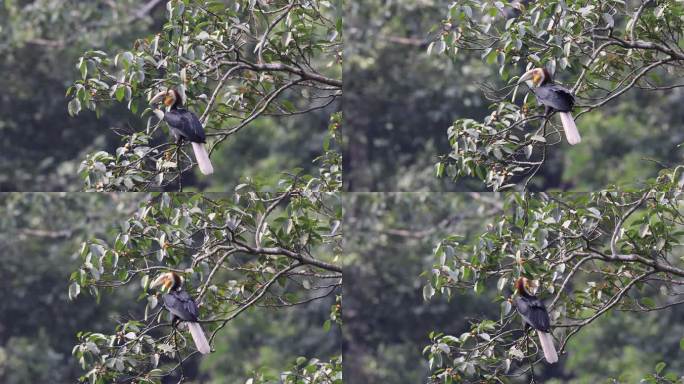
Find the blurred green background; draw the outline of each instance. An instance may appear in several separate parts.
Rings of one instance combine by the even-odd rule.
[[[103,292],[100,304],[84,291],[73,303],[67,299],[69,275],[81,265],[79,250],[83,241],[95,236],[113,243],[121,221],[136,210],[149,195],[133,193],[108,194],[70,193],[0,193],[0,263],[0,291],[4,293],[0,305],[0,384],[75,383],[83,372],[71,352],[77,342],[76,333],[81,330],[111,333],[119,319],[143,316],[146,300],[138,301],[139,285],[132,284],[113,293]],[[217,337],[215,344],[216,352],[203,358],[194,358],[184,365],[185,375],[196,383],[244,383],[256,369],[274,376],[289,369],[298,356],[315,357],[324,360],[339,353],[340,339],[339,326],[326,333],[322,325],[328,317],[334,296],[305,305],[279,309],[262,308],[247,311],[229,324]],[[166,382],[176,382],[179,378],[169,377]]]
[[[428,302],[424,301],[422,290],[428,277],[420,277],[424,271],[430,271],[435,262],[433,248],[447,235],[463,236],[462,244],[477,241],[478,237],[490,223],[495,223],[502,214],[505,195],[489,193],[354,193],[346,195],[345,242],[347,257],[345,268],[343,345],[345,383],[425,383],[429,375],[427,359],[422,353],[423,348],[431,343],[428,334],[432,331],[455,335],[470,331],[470,322],[499,318],[500,306],[492,300],[498,292],[495,285],[488,286],[484,294],[478,295],[471,291],[455,294],[450,301],[443,297],[435,297]],[[610,312],[579,332],[569,343],[566,355],[555,365],[540,364],[535,369],[537,382],[582,384],[603,383],[638,383],[661,360],[667,363],[666,371],[681,375],[684,370],[683,354],[679,344],[684,331],[684,307],[676,306],[666,310],[646,313]],[[521,379],[512,382],[529,383]]]
[[[430,38],[440,31],[442,20],[446,18],[451,0],[370,0],[361,2],[348,2],[345,23],[344,107],[348,140],[344,153],[346,191],[475,191],[484,189],[484,183],[471,179],[452,180],[435,178],[434,166],[438,156],[450,152],[446,129],[458,118],[472,118],[478,120],[489,114],[488,104],[480,88],[482,84],[501,86],[496,65],[487,65],[476,51],[470,54],[462,50],[453,63],[446,55],[426,54]],[[684,141],[684,110],[680,107],[684,101],[684,89],[677,88],[662,92],[632,90],[597,111],[582,116],[577,123],[583,138],[581,145],[571,147],[564,143],[550,148],[547,162],[529,189],[534,190],[560,190],[593,191],[612,184],[633,184],[654,176],[661,167],[681,163],[682,152],[678,145]],[[577,78],[580,68],[574,68],[572,74],[564,74],[564,78]],[[681,80],[672,75],[672,79],[662,79],[677,85]]]
[[[86,50],[95,49],[113,52],[130,48],[136,39],[158,32],[166,16],[166,1],[106,0],[77,1],[73,0],[6,0],[0,4],[0,90],[0,191],[79,191],[84,186],[76,170],[86,154],[102,150],[113,152],[118,146],[118,138],[111,129],[143,130],[146,124],[121,105],[114,105],[98,119],[93,112],[84,111],[76,118],[70,118],[67,113],[66,89],[80,76],[77,66],[78,59]],[[267,118],[257,120],[243,132],[225,141],[211,157],[216,171],[212,178],[203,178],[195,174],[184,175],[185,190],[229,191],[245,177],[272,185],[287,171],[297,167],[312,173],[315,168],[311,161],[321,155],[331,112],[339,107],[334,103],[326,109],[285,119]]]

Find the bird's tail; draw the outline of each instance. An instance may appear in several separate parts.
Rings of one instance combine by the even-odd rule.
[[[581,138],[571,113],[567,112],[561,112],[559,113],[561,121],[565,134],[567,140],[570,145],[574,145],[581,142]]]
[[[192,146],[200,171],[205,175],[211,175],[214,171],[208,153],[203,143],[192,142]]]
[[[552,364],[558,362],[558,356],[553,342],[553,338],[550,333],[544,332],[537,329],[537,332],[544,355],[547,362]]]
[[[207,354],[210,353],[211,349],[209,345],[208,341],[204,333],[200,324],[196,322],[187,322],[188,328],[190,332],[194,342],[199,352],[203,354]]]

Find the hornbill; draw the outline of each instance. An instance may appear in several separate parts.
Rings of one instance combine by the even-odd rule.
[[[157,277],[150,285],[150,289],[160,285],[166,293],[162,295],[163,304],[173,316],[172,322],[174,325],[178,322],[185,321],[187,325],[193,340],[199,352],[203,354],[208,354],[211,349],[201,326],[197,321],[199,312],[197,304],[193,299],[186,291],[182,290],[183,278],[179,275],[173,272],[166,272]]]
[[[526,82],[535,95],[539,103],[545,106],[545,115],[549,115],[553,110],[559,112],[560,117],[567,141],[571,145],[579,144],[581,138],[571,113],[575,101],[574,97],[570,91],[558,84],[554,83],[548,71],[544,68],[534,68],[523,74],[518,83]]]
[[[502,11],[503,16],[507,20],[511,18],[515,18],[521,15],[530,0],[515,0],[510,2],[510,7],[504,7]]]
[[[515,299],[515,305],[525,324],[525,330],[529,326],[535,329],[538,335],[545,358],[548,363],[556,363],[559,359],[553,342],[553,338],[550,332],[550,322],[549,315],[543,302],[529,292],[527,288],[530,284],[529,280],[524,277],[520,277],[515,284],[516,291],[518,295]]]
[[[157,94],[150,100],[150,104],[154,104],[162,101],[167,108],[166,113],[155,109],[155,113],[159,113],[163,114],[163,118],[169,126],[171,132],[180,145],[184,139],[190,140],[200,171],[205,175],[213,174],[213,168],[207,151],[205,147],[206,139],[205,133],[201,123],[198,118],[194,113],[182,108],[183,100],[179,92],[174,89],[168,89]]]

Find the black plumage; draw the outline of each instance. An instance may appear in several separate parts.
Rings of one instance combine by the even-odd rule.
[[[183,108],[178,108],[175,103],[171,108],[170,111],[164,114],[164,120],[168,123],[171,132],[177,140],[181,138],[193,142],[202,143],[206,143],[206,136],[203,128],[198,118],[194,113]]]
[[[558,355],[554,345],[553,338],[551,334],[549,314],[543,302],[533,295],[528,292],[526,288],[528,280],[522,277],[517,280],[515,285],[518,296],[514,300],[518,313],[520,314],[526,327],[532,327],[536,332],[539,338],[540,344],[547,362],[552,364],[558,361]]]
[[[202,328],[199,322],[199,309],[197,304],[191,296],[185,291],[182,288],[183,279],[177,274],[173,272],[170,272],[159,275],[150,285],[151,288],[161,285],[169,292],[162,295],[162,299],[164,306],[172,315],[172,323],[175,328],[181,321],[186,323],[196,347],[200,353],[206,354],[211,352],[211,348]]]
[[[548,114],[550,109],[560,112],[570,112],[574,106],[575,98],[569,90],[562,86],[552,82],[547,82],[537,87],[532,89],[538,101],[546,107]]]
[[[564,87],[558,84],[554,83],[549,72],[544,68],[534,68],[522,75],[519,82],[527,82],[534,93],[538,103],[545,106],[545,115],[549,116],[554,112],[558,112],[567,141],[571,145],[575,145],[581,142],[581,137],[571,113],[575,103],[575,99],[572,93]]]
[[[197,116],[192,112],[186,109],[182,108],[184,101],[180,93],[174,89],[170,89],[158,93],[150,100],[150,104],[154,104],[160,101],[168,108],[166,113],[160,110],[156,110],[156,115],[163,114],[163,119],[168,125],[171,133],[180,146],[185,139],[191,143],[200,171],[204,174],[208,175],[214,172],[209,156],[209,154],[205,146],[206,140],[206,136],[202,124]]]
[[[540,330],[544,332],[550,332],[550,319],[546,308],[543,302],[534,296],[526,294],[525,296],[521,295],[515,298],[515,304],[518,311],[526,324],[537,330]]]
[[[165,306],[174,316],[183,321],[191,321],[195,322],[198,321],[199,311],[198,306],[194,300],[186,291],[178,290],[162,295],[162,299]]]

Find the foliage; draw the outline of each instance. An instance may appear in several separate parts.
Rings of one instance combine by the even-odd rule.
[[[189,109],[196,112],[211,139],[209,145],[211,153],[224,141],[258,119],[283,117],[309,113],[330,106],[341,93],[340,69],[341,63],[341,16],[336,5],[328,1],[256,2],[247,0],[234,2],[172,0],[167,3],[167,20],[157,34],[136,40],[131,49],[112,54],[100,50],[86,51],[77,64],[82,76],[66,93],[72,97],[68,105],[69,113],[75,116],[84,108],[102,114],[105,107],[113,102],[124,103],[131,112],[147,120],[146,127],[117,130],[121,143],[114,153],[100,151],[90,154],[81,166],[80,172],[88,190],[147,190],[154,187],[175,186],[182,188],[180,180],[183,172],[192,169],[192,159],[183,150],[158,133],[163,126],[147,105],[152,95],[166,88],[178,89]]]
[[[570,2],[553,0],[529,2],[460,0],[452,3],[442,25],[440,37],[428,47],[428,51],[456,57],[464,52],[477,52],[487,64],[498,68],[499,81],[485,87],[486,96],[492,101],[490,107],[491,113],[481,121],[470,119],[457,119],[447,132],[452,151],[437,163],[437,177],[448,176],[457,179],[464,176],[476,176],[493,190],[514,187],[526,188],[549,158],[550,149],[562,141],[559,126],[543,114],[527,92],[521,105],[517,105],[516,96],[523,91],[517,84],[520,73],[532,67],[544,66],[562,83],[566,81],[577,100],[574,114],[581,132],[586,121],[584,115],[608,113],[611,104],[633,88],[646,92],[672,90],[681,86],[676,80],[681,74],[681,63],[684,53],[680,44],[684,6],[679,1],[605,1],[600,3]],[[673,112],[655,107],[657,113],[667,115]]]
[[[427,360],[422,359],[421,348],[430,330],[438,329],[456,332],[466,326],[469,318],[497,314],[498,308],[491,305],[486,297],[459,296],[457,306],[438,299],[427,302],[423,300],[421,272],[431,264],[433,258],[427,257],[435,242],[452,232],[465,234],[483,231],[485,222],[501,214],[499,199],[495,196],[481,195],[482,199],[472,200],[465,194],[445,193],[354,193],[345,195],[345,218],[343,226],[345,235],[344,327],[343,332],[345,351],[345,380],[354,383],[378,383],[385,382],[410,384],[425,382],[428,372]]]
[[[67,279],[72,271],[80,267],[82,263],[79,252],[82,243],[96,238],[113,245],[122,225],[151,197],[146,194],[71,194],[13,193],[0,195],[0,242],[3,246],[3,267],[0,271],[0,278],[5,295],[0,305],[0,382],[10,384],[45,382],[67,383],[76,381],[83,372],[72,352],[78,331],[106,332],[112,328],[112,322],[132,320],[131,314],[143,313],[146,301],[135,302],[141,291],[138,283],[115,289],[116,294],[101,294],[99,304],[85,289],[72,303],[68,301]],[[340,322],[326,320],[339,317],[340,311],[332,294],[325,298],[302,305],[254,310],[249,311],[231,321],[214,340],[215,351],[201,359],[188,359],[184,366],[185,378],[211,383],[244,382],[257,371],[278,379],[280,372],[294,363],[296,356],[315,356],[326,361],[340,354]],[[224,276],[222,272],[216,272],[215,281]]]
[[[236,318],[251,308],[274,308],[298,306],[335,294],[341,284],[341,268],[335,264],[339,253],[341,208],[335,195],[309,189],[304,180],[295,179],[283,182],[284,192],[261,192],[253,185],[241,185],[231,197],[209,194],[156,194],[143,204],[123,225],[114,242],[110,243],[97,239],[84,243],[81,249],[82,267],[71,274],[70,297],[75,298],[83,288],[99,298],[103,289],[112,293],[129,285],[135,285],[139,293],[138,299],[146,304],[144,310],[128,319],[121,319],[113,333],[79,332],[80,344],[74,347],[73,353],[87,372],[82,379],[94,382],[108,382],[114,380],[132,380],[158,382],[161,377],[179,374],[183,378],[183,364],[198,352],[185,352],[187,336],[171,331],[171,324],[165,320],[156,295],[149,290],[149,284],[160,271],[173,270],[186,277],[185,289],[200,303],[200,318],[211,342]]]
[[[486,291],[488,286],[495,286],[497,294],[493,300],[501,305],[499,317],[472,321],[470,329],[458,335],[431,333],[431,344],[424,349],[433,371],[432,380],[439,383],[455,382],[507,381],[516,376],[534,377],[534,366],[540,363],[539,349],[533,338],[525,336],[513,322],[516,317],[509,296],[513,281],[522,275],[532,278],[538,283],[538,293],[546,301],[560,354],[567,352],[569,342],[597,319],[613,311],[638,312],[666,311],[682,302],[678,286],[684,271],[678,249],[683,237],[682,182],[681,167],[665,171],[647,186],[629,191],[614,189],[585,194],[509,194],[506,200],[505,214],[472,243],[463,243],[458,236],[448,236],[435,247],[434,254],[436,260],[423,291],[426,301],[436,294],[450,296],[454,290],[471,290],[478,294]]]
[[[138,204],[140,195],[87,195],[14,193],[0,195],[0,243],[3,249],[0,279],[4,295],[0,307],[0,382],[10,384],[41,382],[73,382],[81,370],[70,354],[77,328],[89,326],[96,329],[105,326],[125,302],[135,297],[124,292],[118,297],[104,300],[101,307],[96,306],[94,300],[80,298],[75,306],[67,305],[66,279],[77,264],[74,254],[81,242],[93,236],[106,237],[112,225],[129,213],[128,208]]]
[[[135,29],[134,21],[138,21],[145,16],[146,9],[134,7],[138,3],[134,0],[124,0],[99,6],[94,2],[44,1],[25,1],[21,2],[12,0],[4,2],[1,15],[3,38],[0,49],[6,50],[27,45],[37,47],[43,46],[58,49],[63,49],[75,44],[80,44],[86,41],[102,41],[112,37],[121,35],[122,31],[117,20],[122,19],[127,23],[132,23],[131,27]],[[132,9],[138,12],[131,12]]]
[[[452,62],[438,55],[427,55],[425,49],[429,43],[428,31],[440,17],[449,2],[401,0],[394,1],[370,0],[347,3],[345,14],[344,110],[349,132],[344,147],[346,191],[405,191],[446,190],[469,191],[482,189],[479,182],[463,182],[458,185],[434,177],[435,154],[449,151],[449,145],[443,140],[444,128],[459,116],[483,116],[487,113],[477,83],[495,72],[471,57],[460,56]]]
[[[342,384],[342,357],[333,358],[328,362],[323,362],[316,359],[308,359],[304,357],[298,357],[291,370],[282,372],[279,378],[269,378],[259,375],[255,378],[247,380],[246,384],[266,384],[271,383],[294,384],[306,383],[317,384]]]
[[[331,115],[328,131],[328,135],[325,140],[323,146],[324,154],[313,161],[320,165],[318,172],[321,180],[321,184],[325,186],[325,190],[332,191],[342,191],[343,168],[342,157],[335,145],[339,142],[341,126],[343,124],[342,113],[338,112]]]
[[[110,115],[97,122],[94,116],[82,116],[77,127],[67,115],[64,98],[64,86],[73,80],[73,62],[83,50],[106,46],[116,49],[119,41],[145,32],[153,20],[146,9],[139,7],[139,1],[132,0],[110,1],[92,1],[50,0],[12,1],[0,3],[0,53],[4,59],[0,61],[0,71],[8,75],[0,78],[0,87],[3,91],[0,107],[0,127],[3,133],[0,143],[0,189],[4,191],[71,191],[80,189],[77,171],[81,156],[93,146],[108,146],[108,136],[90,127],[110,124],[120,117],[119,110],[110,110]]]

